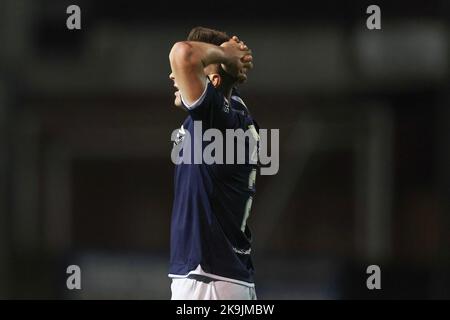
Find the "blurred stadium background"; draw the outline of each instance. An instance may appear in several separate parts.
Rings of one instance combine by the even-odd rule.
[[[170,135],[186,115],[172,107],[173,93],[169,75],[168,52],[175,41],[184,39],[192,26],[203,25],[239,35],[255,52],[255,67],[241,93],[262,127],[280,129],[280,170],[278,175],[257,177],[258,191],[249,221],[254,235],[254,258],[259,299],[450,298],[450,134],[449,83],[450,3],[443,1],[373,2],[381,7],[382,31],[368,31],[365,10],[371,1],[305,1],[295,4],[232,3],[226,6],[211,2],[93,1],[0,0],[0,298],[115,299],[168,299],[170,282],[167,277],[170,215],[173,184]],[[82,291],[66,290],[66,266],[77,263],[82,269]],[[369,291],[366,287],[366,266],[377,263],[382,270],[382,291]],[[66,30],[66,7],[72,3],[82,7],[82,30]]]

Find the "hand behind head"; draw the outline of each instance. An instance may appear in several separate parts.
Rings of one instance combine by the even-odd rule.
[[[253,58],[251,50],[246,46],[244,42],[240,41],[237,36],[233,36],[229,41],[223,43],[221,46],[226,52],[226,53],[230,59],[229,63],[223,65],[223,70],[232,76],[232,77],[236,78],[238,83],[243,83],[247,81],[247,72],[253,68]]]

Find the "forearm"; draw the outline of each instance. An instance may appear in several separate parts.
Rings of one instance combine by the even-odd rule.
[[[181,42],[177,42],[173,47],[170,55],[172,60],[176,59],[179,60],[183,60],[182,62],[203,68],[211,64],[228,64],[230,59],[230,58],[226,52],[222,47],[211,44],[201,42],[191,41],[183,41]]]

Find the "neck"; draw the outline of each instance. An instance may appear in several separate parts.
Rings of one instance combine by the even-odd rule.
[[[229,101],[230,101],[232,92],[234,86],[234,82],[224,80],[223,82],[218,89],[227,99]]]

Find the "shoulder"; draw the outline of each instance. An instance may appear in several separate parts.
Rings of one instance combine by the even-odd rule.
[[[207,81],[205,88],[201,96],[194,102],[190,104],[186,103],[186,102],[183,98],[183,96],[181,96],[181,100],[184,108],[188,110],[188,111],[192,111],[206,105],[218,104],[222,104],[225,99],[222,93],[214,87],[211,83],[212,82]]]

